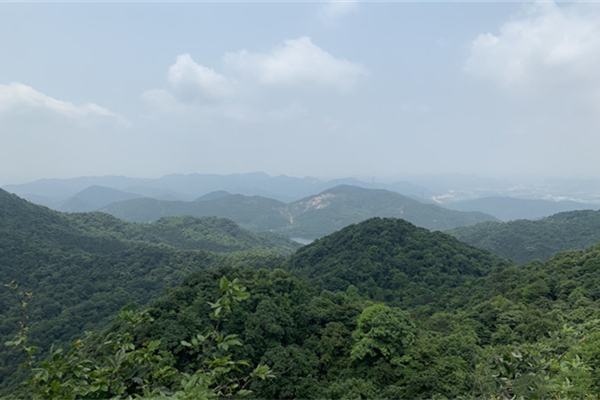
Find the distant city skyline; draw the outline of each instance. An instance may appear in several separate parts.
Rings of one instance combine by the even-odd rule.
[[[130,3],[0,3],[0,143],[0,185],[50,178],[115,175],[153,178],[174,173],[239,173],[261,171],[274,175],[326,178],[355,176],[370,180],[421,174],[448,174],[600,177],[600,137],[597,133],[600,117],[600,3],[507,2],[480,3],[348,2]]]

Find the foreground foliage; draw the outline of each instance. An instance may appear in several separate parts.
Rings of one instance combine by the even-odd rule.
[[[188,349],[188,355],[195,361],[187,368],[179,370],[173,366],[174,355],[161,349],[161,340],[155,340],[140,342],[132,332],[155,321],[148,310],[137,313],[124,310],[117,317],[115,329],[102,335],[89,334],[85,339],[75,341],[67,353],[60,349],[52,351],[46,360],[35,364],[35,348],[27,345],[25,326],[17,337],[6,345],[18,347],[24,354],[27,360],[24,365],[32,370],[27,389],[23,390],[22,396],[47,399],[79,399],[132,398],[197,399],[236,397],[252,394],[247,388],[253,380],[269,378],[273,376],[269,367],[259,364],[248,372],[242,372],[251,366],[247,361],[236,361],[231,357],[230,348],[243,345],[236,335],[226,334],[220,331],[220,326],[240,301],[247,299],[249,295],[245,288],[236,281],[230,282],[224,276],[220,281],[220,298],[214,303],[210,303],[212,325],[206,330],[193,336],[190,341],[181,340],[180,344]]]
[[[178,287],[151,303],[151,308],[139,314],[126,309],[107,332],[76,342],[66,355],[58,351],[36,367],[28,382],[33,393],[45,398],[124,398],[128,396],[171,398],[207,398],[218,392],[219,397],[244,395],[251,389],[253,398],[405,398],[418,399],[441,398],[557,399],[592,398],[600,387],[600,332],[595,332],[595,324],[575,324],[571,321],[550,332],[543,332],[526,339],[503,327],[496,329],[491,342],[479,334],[478,317],[465,308],[453,313],[437,311],[427,317],[363,297],[353,285],[343,292],[317,291],[312,285],[281,270],[272,271],[228,268],[193,273]],[[235,279],[231,282],[221,279],[222,274]]]

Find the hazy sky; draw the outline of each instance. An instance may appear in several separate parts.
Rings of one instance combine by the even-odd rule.
[[[600,3],[408,3],[288,3],[66,3],[0,3],[0,185],[41,178],[115,174],[150,178],[169,173],[225,173],[259,171],[298,176],[386,176],[419,173],[517,173],[600,176]]]

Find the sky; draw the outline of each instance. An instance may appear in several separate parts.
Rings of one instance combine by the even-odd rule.
[[[172,3],[112,2],[16,3],[0,2],[0,184],[19,183],[42,178],[66,178],[87,175],[116,175],[154,177],[174,173],[237,173],[263,171],[273,175],[331,177],[461,173],[482,175],[523,174],[568,177],[600,177],[600,3],[508,2],[192,2]]]

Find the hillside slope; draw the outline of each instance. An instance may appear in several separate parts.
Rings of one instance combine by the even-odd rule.
[[[374,218],[346,228],[300,249],[280,266],[291,270],[230,267],[200,269],[185,277],[180,285],[165,292],[151,302],[145,318],[134,315],[132,305],[105,331],[77,343],[61,364],[59,353],[38,372],[50,371],[51,381],[38,379],[36,383],[55,392],[84,389],[78,393],[103,392],[105,398],[152,395],[162,398],[187,387],[186,374],[196,371],[216,393],[226,380],[211,380],[211,371],[224,365],[221,360],[248,360],[230,375],[234,384],[260,364],[272,368],[273,379],[255,380],[243,388],[251,389],[253,398],[404,398],[411,399],[452,398],[586,398],[600,391],[600,276],[600,243],[582,251],[561,252],[547,261],[518,266],[438,232],[430,232],[399,219]],[[92,374],[81,373],[81,364],[94,369]],[[38,385],[31,385],[32,393],[40,393]],[[202,398],[196,393],[188,398]]]
[[[182,201],[164,201],[146,198],[117,202],[102,208],[99,210],[125,220],[135,222],[152,222],[164,217],[189,215],[195,217],[213,216],[230,219],[247,229],[257,232],[261,231],[276,230],[285,225],[287,221],[282,211],[285,207],[285,203],[259,196],[247,196],[239,195],[230,195],[199,201],[186,202]]]
[[[189,202],[173,202],[150,199],[139,199],[114,203],[103,208],[101,210],[126,220],[148,222],[167,216],[191,215],[196,217],[212,215],[230,219],[247,229],[254,231],[273,231],[289,237],[312,239],[324,236],[351,224],[360,222],[373,217],[391,217],[402,218],[419,226],[434,230],[443,230],[461,226],[470,225],[485,221],[495,221],[495,217],[475,212],[462,212],[445,209],[436,205],[424,204],[412,199],[390,191],[378,189],[365,189],[353,186],[342,185],[289,204],[258,196],[228,195],[201,201]]]
[[[431,204],[425,204],[397,193],[379,189],[366,189],[354,186],[342,185],[325,191],[317,195],[306,198],[288,205],[286,211],[290,217],[290,224],[280,231],[288,236],[314,239],[330,234],[351,224],[357,223],[373,217],[382,217],[401,218],[418,226],[431,230],[445,230],[454,227],[470,225],[485,221],[494,221],[494,217],[476,212],[462,212],[450,210]]]
[[[467,227],[463,227],[448,231],[447,233],[466,243],[489,251],[501,257],[512,260],[517,263],[522,264],[535,259],[546,260],[558,251],[573,250],[582,250],[600,240],[600,211],[587,210],[559,213],[537,221],[519,220],[503,223],[487,222]]]
[[[0,288],[0,342],[4,343],[17,330],[22,317],[20,301],[13,292],[4,286],[12,282],[24,291],[33,293],[34,298],[29,303],[29,335],[33,344],[47,350],[52,342],[64,343],[84,331],[97,328],[128,302],[144,303],[157,295],[164,288],[176,284],[191,271],[226,264],[267,267],[280,265],[281,257],[274,253],[289,254],[298,245],[281,238],[260,236],[243,230],[230,221],[213,218],[202,220],[190,218],[166,219],[153,224],[131,224],[102,213],[80,214],[65,214],[30,203],[0,189],[0,276],[2,280]],[[0,347],[0,382],[15,369],[15,359],[9,356],[5,347]],[[202,251],[184,251],[179,249],[194,249]]]
[[[407,306],[430,303],[441,298],[447,289],[458,286],[486,274],[495,267],[505,267],[509,263],[485,251],[469,246],[442,232],[431,232],[400,219],[389,219],[373,218],[358,224],[349,226],[344,229],[301,248],[289,258],[287,266],[289,270],[309,279],[319,286],[331,290],[346,290],[350,284],[359,288],[360,292],[380,301],[390,301]]]
[[[99,208],[118,201],[123,201],[142,197],[140,195],[106,187],[98,186],[91,186],[77,193],[66,200],[55,208],[59,211],[68,212],[88,212],[95,211]]]

